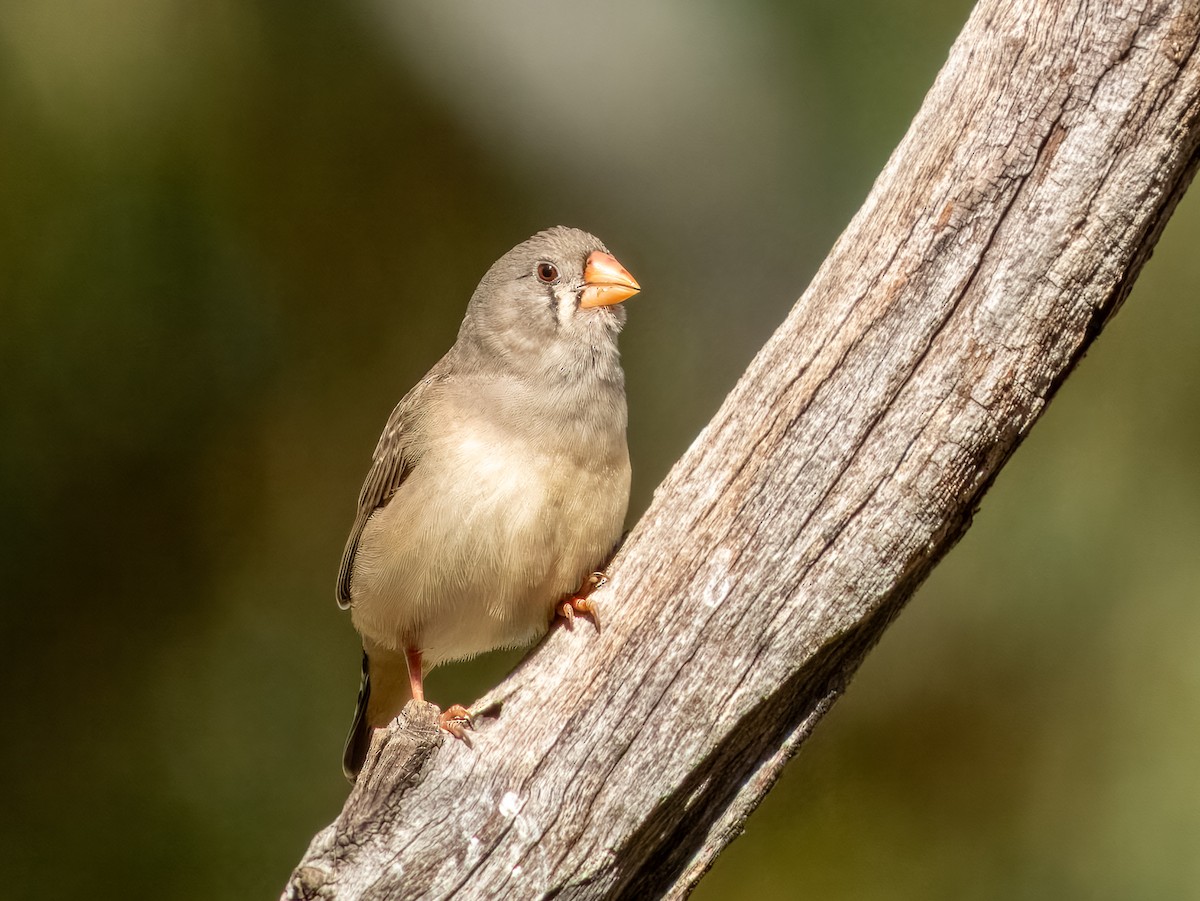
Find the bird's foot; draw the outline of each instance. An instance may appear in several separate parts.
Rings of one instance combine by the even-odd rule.
[[[473,723],[469,711],[461,705],[455,704],[448,708],[439,715],[439,728],[470,746],[470,742],[466,735],[466,731],[473,728]]]
[[[578,590],[560,602],[555,609],[556,616],[560,617],[566,620],[568,628],[573,628],[576,615],[590,616],[597,630],[600,631],[600,619],[598,605],[590,599],[591,593],[606,583],[607,578],[603,572],[593,572]]]

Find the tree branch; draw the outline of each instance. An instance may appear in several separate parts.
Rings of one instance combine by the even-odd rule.
[[[557,629],[481,703],[473,746],[441,741],[426,708],[413,704],[399,724],[378,737],[365,771],[337,821],[316,837],[284,894],[290,898],[512,897],[607,898],[686,894],[732,838],[912,592],[965,530],[986,489],[1095,336],[1120,306],[1197,166],[1200,141],[1200,0],[985,0],[976,8],[906,136],[802,298],[662,486],[596,596],[605,613],[604,631]]]

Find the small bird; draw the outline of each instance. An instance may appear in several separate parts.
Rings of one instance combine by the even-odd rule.
[[[378,442],[341,563],[336,595],[363,639],[363,678],[356,714],[343,757],[343,771],[352,782],[363,765],[372,732],[396,717],[410,698],[423,699],[423,672],[441,663],[530,642],[545,632],[556,613],[594,612],[575,592],[609,556],[620,536],[628,504],[630,481],[625,390],[616,339],[626,319],[622,303],[641,287],[597,238],[583,231],[560,226],[540,232],[502,256],[478,283],[452,348],[395,407]],[[456,704],[441,715],[441,727],[461,737],[468,713]]]

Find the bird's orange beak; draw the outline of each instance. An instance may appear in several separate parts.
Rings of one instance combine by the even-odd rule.
[[[584,274],[585,287],[581,295],[579,307],[584,308],[612,305],[622,302],[640,291],[640,286],[630,274],[611,254],[601,251],[593,251],[587,258]]]

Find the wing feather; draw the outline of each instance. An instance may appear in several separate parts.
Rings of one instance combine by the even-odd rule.
[[[374,451],[372,464],[360,492],[356,517],[343,554],[338,577],[336,594],[339,607],[346,609],[351,606],[354,561],[364,527],[374,512],[386,504],[402,485],[417,462],[420,431],[416,426],[419,412],[425,407],[432,386],[443,381],[443,377],[432,372],[400,401],[391,413]]]

